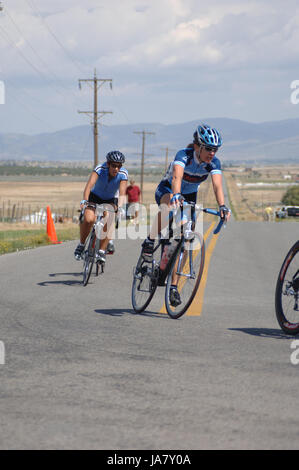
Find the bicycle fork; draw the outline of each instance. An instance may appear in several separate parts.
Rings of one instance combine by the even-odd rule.
[[[195,277],[195,273],[193,267],[193,263],[192,250],[188,250],[185,248],[185,244],[183,244],[181,248],[178,264],[176,271],[176,275],[178,276],[182,276],[188,278],[194,279]],[[189,254],[189,273],[184,272],[184,268],[186,263],[186,259],[188,256],[188,252]]]

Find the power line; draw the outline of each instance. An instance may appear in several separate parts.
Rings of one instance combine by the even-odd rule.
[[[33,0],[25,0],[32,10],[42,21],[44,25],[48,31],[55,41],[68,57],[79,71],[83,73],[85,73],[84,72],[80,66],[79,66],[77,61],[69,52],[64,46],[49,26],[48,24],[34,3]]]
[[[0,24],[0,35],[13,49],[17,51],[17,52],[33,71],[41,77],[45,81],[51,86],[53,83],[53,81],[49,79],[47,75],[43,72],[30,60],[25,55],[11,38],[5,29]],[[14,94],[11,94],[10,97],[16,101],[20,105],[24,108],[36,119],[49,127],[54,128],[51,124],[47,123],[44,119],[39,117],[36,113],[31,111],[29,107],[21,101],[16,98]],[[53,90],[65,99],[66,95],[56,87],[54,82]],[[16,24],[13,20],[11,16],[7,13],[8,16],[20,33],[23,39],[29,44],[22,35],[19,29]],[[38,102],[40,104],[44,104],[42,101],[36,100],[36,96],[33,97],[29,95],[31,100],[32,99]],[[12,88],[16,88],[11,81],[4,77],[6,82],[11,84]],[[76,99],[77,101],[77,95],[73,94]],[[39,56],[36,52],[36,56],[39,57]],[[22,91],[26,93],[25,89]],[[65,90],[69,91],[66,87]],[[31,49],[34,50],[31,45]]]
[[[28,59],[9,36],[2,26],[0,26],[0,34],[17,52],[35,73],[38,74],[41,78],[52,86],[53,90],[65,99],[65,93],[56,88],[56,85],[53,86],[53,81],[49,79],[47,75],[38,68],[35,65],[32,61]]]
[[[21,30],[11,15],[7,10],[7,8],[6,7],[5,12],[6,14],[17,30],[21,36],[21,37],[29,47],[42,64],[44,68],[48,70],[48,73],[52,75],[60,84],[61,87],[65,90],[73,95],[76,99],[77,101],[78,97],[75,94],[61,83],[61,81],[54,72],[49,69],[48,65],[39,54],[28,40],[24,36]],[[57,92],[61,94],[60,90],[56,90]],[[56,83],[52,82],[52,81],[50,82],[55,84]]]
[[[11,39],[8,34],[1,25],[0,28],[0,33],[5,40],[14,48],[16,49],[20,56],[21,55],[24,61],[39,75],[44,79],[45,77],[45,75],[28,59]]]
[[[53,130],[55,130],[50,123],[46,121],[34,112],[23,102],[18,98],[17,98],[15,93],[12,93],[8,96],[12,99],[19,105],[32,115],[32,117],[48,127],[52,127]],[[11,84],[13,86],[12,82],[9,80],[5,78],[5,83]],[[7,90],[6,93],[7,95]]]
[[[131,122],[128,117],[123,110],[119,105],[120,104],[116,103],[116,107],[117,107],[119,111],[125,119],[126,120],[128,124],[132,124],[132,120]],[[117,100],[117,94],[116,96],[113,89],[112,91],[112,95],[115,101]]]

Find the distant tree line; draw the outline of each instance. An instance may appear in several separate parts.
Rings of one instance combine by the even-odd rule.
[[[73,167],[50,167],[32,166],[10,165],[0,165],[0,175],[4,176],[29,175],[55,176],[59,175],[80,176],[87,176],[90,174],[91,170],[87,168]]]

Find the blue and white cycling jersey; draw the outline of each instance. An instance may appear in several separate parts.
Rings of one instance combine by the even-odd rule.
[[[120,182],[124,180],[128,180],[128,172],[123,166],[119,171],[116,177],[109,179],[109,170],[107,162],[97,166],[94,170],[98,175],[98,178],[94,186],[91,190],[91,192],[100,198],[104,200],[109,200],[113,198],[118,197],[119,191]]]
[[[168,181],[171,186],[174,165],[179,165],[183,167],[184,171],[181,188],[181,194],[188,194],[197,192],[200,184],[208,178],[208,175],[221,174],[221,164],[218,158],[214,156],[211,163],[200,162],[194,150],[192,149],[182,149],[177,153],[173,162],[171,162],[162,181],[164,182]]]

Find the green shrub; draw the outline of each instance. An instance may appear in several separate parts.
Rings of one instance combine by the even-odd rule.
[[[288,189],[282,198],[281,202],[285,205],[290,205],[299,206],[299,186],[295,186]]]

